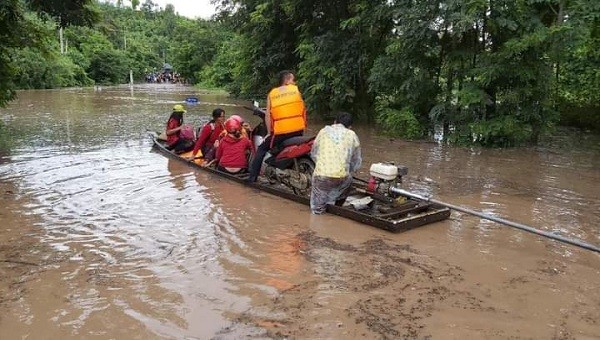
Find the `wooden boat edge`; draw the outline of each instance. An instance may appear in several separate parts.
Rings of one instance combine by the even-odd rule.
[[[397,233],[407,231],[428,224],[444,220],[450,216],[450,209],[442,206],[435,206],[431,211],[415,216],[410,216],[397,220],[390,220],[379,218],[376,216],[342,206],[329,205],[326,210],[329,213],[391,232]],[[245,183],[243,179],[217,170],[209,167],[204,167],[184,159],[180,156],[167,149],[159,142],[157,133],[150,132],[153,142],[153,148],[157,149],[162,153],[171,158],[179,160],[197,169],[208,172],[265,192],[306,205],[310,205],[309,198],[293,194],[293,193],[257,183]]]

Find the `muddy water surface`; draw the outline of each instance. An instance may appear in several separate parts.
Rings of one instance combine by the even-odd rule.
[[[0,111],[0,117],[16,135],[16,143],[10,154],[0,157],[0,339],[100,338],[139,339],[170,338],[352,338],[600,338],[600,255],[454,211],[448,220],[400,234],[392,234],[334,216],[311,216],[307,207],[203,173],[153,151],[145,131],[162,129],[172,106],[190,96],[197,96],[201,103],[187,107],[186,122],[198,124],[216,105],[254,121],[240,106],[248,103],[188,87],[159,85],[19,92],[19,99]],[[590,135],[565,133],[546,142],[545,147],[495,150],[448,147],[432,143],[409,142],[378,136],[370,126],[355,127],[364,148],[363,178],[371,162],[393,160],[409,166],[406,189],[600,246],[600,140]],[[310,128],[314,134],[324,123],[313,122]]]

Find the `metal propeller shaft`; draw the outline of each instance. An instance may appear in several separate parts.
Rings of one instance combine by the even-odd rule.
[[[600,253],[600,247],[589,244],[577,239],[572,239],[550,232],[541,230],[519,223],[492,216],[487,214],[463,207],[443,202],[427,197],[411,193],[405,190],[393,187],[389,189],[394,193],[414,198],[447,207],[451,209],[459,211],[509,226],[535,234],[556,240],[565,243],[573,245]]]

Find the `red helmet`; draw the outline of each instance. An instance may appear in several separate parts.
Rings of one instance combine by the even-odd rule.
[[[238,115],[232,115],[231,114],[230,119],[233,119],[239,122],[241,126],[242,123],[243,124],[244,121],[242,117]]]
[[[241,123],[232,116],[225,121],[225,127],[226,131],[230,133],[234,133],[241,130]]]

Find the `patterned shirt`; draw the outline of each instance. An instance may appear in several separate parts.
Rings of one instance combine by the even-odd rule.
[[[334,124],[325,127],[320,130],[314,142],[311,153],[311,157],[315,161],[316,165],[313,175],[325,177],[338,178],[343,178],[348,176],[359,168],[362,162],[360,144],[359,140],[355,132],[345,127],[341,124]]]

